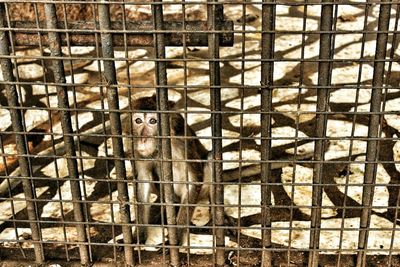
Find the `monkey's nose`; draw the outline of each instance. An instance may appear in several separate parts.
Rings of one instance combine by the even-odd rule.
[[[146,127],[143,127],[143,128],[140,134],[142,137],[142,138],[147,137],[148,137],[150,133]]]

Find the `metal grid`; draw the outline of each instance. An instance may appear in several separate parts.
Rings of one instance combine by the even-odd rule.
[[[400,266],[399,227],[400,92],[399,1],[167,1],[39,1],[0,1],[1,123],[0,153],[1,157],[0,214],[0,259],[11,263],[15,261],[58,262],[62,265],[89,265],[94,262],[150,266],[157,264],[207,266],[212,265],[253,266]],[[133,127],[134,110],[133,101],[156,92],[160,157],[151,160],[162,163],[161,178],[151,182],[161,188],[156,206],[160,208],[158,223],[153,224],[155,239],[140,243],[136,235],[138,206],[134,165],[137,158],[127,151],[135,137],[127,130]],[[173,165],[190,162],[188,142],[197,138],[209,151],[209,156],[198,160],[202,165],[212,163],[211,199],[207,202],[179,204],[174,196]],[[187,125],[182,136],[172,136],[170,117],[181,113]],[[172,160],[171,138],[185,139],[184,160]],[[193,218],[186,214],[186,225],[176,225],[176,209],[179,205],[195,210]],[[241,176],[238,180],[229,179],[234,171]],[[181,232],[188,234],[183,240],[178,240]],[[185,182],[188,188],[200,182]],[[197,136],[188,135],[192,129]]]

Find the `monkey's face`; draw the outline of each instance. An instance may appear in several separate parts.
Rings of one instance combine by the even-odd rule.
[[[138,153],[140,155],[144,157],[148,157],[153,155],[156,151],[157,147],[157,143],[156,139],[158,127],[157,118],[157,114],[153,113],[134,113],[133,116],[133,123],[134,135],[139,138],[135,138],[135,149]]]

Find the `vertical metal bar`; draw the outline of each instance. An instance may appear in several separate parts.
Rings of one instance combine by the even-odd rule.
[[[80,222],[85,222],[85,218],[83,212],[83,206],[79,201],[82,199],[80,187],[78,167],[77,162],[75,158],[76,154],[75,149],[75,143],[72,134],[73,132],[70,113],[67,109],[69,108],[68,91],[66,86],[56,86],[57,91],[58,105],[63,110],[60,110],[60,118],[62,127],[65,150],[69,177],[73,179],[70,182],[74,216],[75,221]],[[62,56],[60,35],[56,32],[49,32],[48,35],[49,43],[49,47],[51,51],[51,56],[56,57],[60,57]],[[54,4],[45,4],[46,25],[48,29],[57,29],[57,22],[56,9]],[[54,77],[54,81],[57,83],[66,83],[64,67],[62,60],[52,60],[52,69]],[[87,246],[80,244],[79,248],[81,264],[89,264],[90,259]],[[79,242],[87,242],[87,238],[84,224],[77,224],[77,233]]]
[[[162,174],[160,178],[162,182],[165,182],[164,187],[164,197],[166,205],[167,221],[167,225],[176,225],[176,215],[175,208],[172,204],[174,203],[173,174],[171,158],[172,160],[171,142],[170,138],[171,134],[170,127],[169,114],[164,112],[158,115],[160,119],[160,125],[161,147],[160,145],[161,154]],[[155,62],[155,68],[157,91],[157,108],[161,111],[168,111],[168,88],[162,87],[168,85],[167,78],[166,65],[166,61],[159,61],[159,59],[165,59],[165,45],[164,34],[160,33],[154,34],[155,54],[156,61]],[[170,249],[170,258],[172,266],[180,266],[179,251],[178,246],[180,242],[176,227],[170,227],[168,230],[168,234],[169,242],[172,247]],[[162,4],[156,4],[152,4],[153,25],[155,30],[163,30],[164,26]],[[152,2],[159,2],[159,0],[155,0]]]
[[[23,98],[24,92],[23,88],[24,86],[19,83],[21,83],[20,74],[17,51],[15,46],[15,42],[16,35],[13,31],[9,31],[10,48],[9,51],[10,55],[17,56],[10,61],[14,66],[14,75],[17,94],[20,100],[17,100],[23,102]],[[33,172],[29,148],[27,146],[27,153],[28,151],[27,157],[30,176],[28,177],[32,177],[31,183],[33,190],[33,195],[34,199],[38,197],[36,197],[35,181],[35,177],[33,176]],[[6,24],[9,28],[13,27],[9,25],[12,25],[10,17],[10,11],[8,5],[5,5],[5,18]],[[21,120],[23,132],[27,132],[27,127],[25,117],[26,116],[22,115]],[[36,217],[39,218],[39,231],[41,231],[40,218],[37,202],[35,201],[35,209]],[[28,141],[28,135],[24,133],[25,144],[29,144]],[[41,234],[39,242],[43,247],[43,237]],[[23,108],[24,103],[19,103],[19,108]],[[22,114],[26,113],[22,110]],[[13,184],[12,187],[16,187]]]
[[[225,262],[224,251],[223,247],[225,246],[224,233],[224,229],[220,227],[224,225],[224,210],[223,206],[224,200],[224,188],[222,184],[222,126],[221,101],[221,94],[220,63],[215,59],[219,59],[219,34],[213,32],[208,34],[209,59],[213,61],[209,61],[210,92],[212,131],[212,155],[214,161],[212,165],[212,179],[214,188],[212,197],[211,198],[214,205],[213,222],[216,227],[215,232],[215,244],[216,250],[215,254],[217,266],[223,266]],[[218,30],[217,25],[217,19],[221,19],[222,15],[222,5],[216,5],[217,0],[208,0],[207,11],[207,22],[208,30],[213,31]]]
[[[60,178],[58,165],[57,160],[54,160],[54,167],[55,177],[51,177],[56,180],[57,187],[58,193],[58,197],[60,200],[60,211],[63,233],[64,241],[67,241],[67,234],[65,224],[65,217],[63,205],[61,187],[60,183],[61,179]],[[37,4],[34,4],[33,8],[34,8],[36,27],[38,31],[38,41],[40,52],[40,56],[44,58],[44,48],[42,42],[42,37],[43,33],[39,32],[40,28],[39,19],[39,14]],[[47,107],[51,107],[50,100],[49,89],[47,85],[48,81],[46,75],[43,75],[43,81],[45,85],[44,88],[45,88],[46,102]],[[52,134],[54,131],[52,117],[52,113],[49,109],[48,114],[48,126]],[[54,155],[56,155],[55,140],[54,136],[50,135],[52,151]],[[70,260],[68,246],[65,242],[64,247],[67,262]],[[41,63],[43,73],[47,72],[46,71],[46,65],[44,60],[42,58]]]
[[[389,250],[389,254],[388,265],[392,266],[394,250],[396,248],[394,247],[396,236],[397,226],[397,222],[399,217],[400,193],[400,188],[396,188],[395,193],[397,190],[397,193],[394,210],[390,211],[388,208],[388,213],[392,215],[393,220],[393,227],[390,244]],[[389,57],[390,59],[394,59],[396,48],[398,47],[400,34],[399,28],[400,24],[400,5],[398,4],[396,8],[396,13],[394,27],[394,32],[391,44],[391,49]],[[389,64],[385,83],[387,86],[392,78],[392,69],[393,63],[392,60]],[[385,104],[387,97],[388,89],[389,85],[385,89],[385,96],[383,100],[383,105],[382,110],[385,111]]]
[[[115,231],[116,225],[114,215],[114,209],[113,200],[112,187],[110,183],[107,183],[110,205],[111,229],[111,233],[113,237],[113,258],[115,262],[117,259],[117,253],[116,244],[117,244]],[[100,112],[101,121],[102,127],[101,136],[102,134],[104,144],[107,144],[106,116],[105,112]],[[95,52],[96,58],[101,58],[100,47],[99,35],[96,31],[94,34],[95,42]],[[105,98],[104,87],[100,85],[99,89],[100,99],[100,106],[101,110],[105,110]],[[93,10],[93,22],[96,30],[98,30],[98,26],[96,22],[98,20],[96,4],[92,4]],[[100,60],[97,60],[98,80],[103,82],[102,67]],[[107,159],[105,164],[106,178],[111,180],[110,173],[111,168],[110,163]],[[109,156],[107,145],[104,148],[104,153],[108,158],[108,154]]]
[[[126,74],[128,81],[127,80],[128,86],[128,99],[130,100],[132,99],[132,95],[131,78],[130,64],[128,59],[129,57],[127,39],[128,37],[126,33],[123,34],[124,42],[124,47],[126,62]],[[134,208],[134,217],[138,219],[138,213],[137,192],[137,181],[138,180],[134,179],[133,188],[133,194],[131,197],[131,204]],[[125,31],[127,30],[126,23],[127,25],[126,8],[126,3],[125,5],[126,0],[123,0],[123,3],[121,4],[122,10],[122,20],[123,30]],[[132,116],[132,112],[128,114],[129,121],[125,123],[129,123],[129,135],[133,135],[132,134],[133,125]],[[135,177],[135,158],[130,158],[131,174]],[[136,262],[141,265],[142,257],[141,249],[137,250]],[[134,142],[133,137],[131,136],[129,142],[131,146],[127,148],[130,151],[135,151]],[[132,101],[129,101],[129,110],[133,110],[133,105]],[[139,240],[140,238],[138,234],[133,242],[136,241],[136,244],[139,244]],[[113,248],[115,257],[116,257],[116,247],[114,244]],[[134,155],[134,153],[131,154]]]
[[[302,88],[305,83],[304,81],[305,71],[305,66],[304,62],[305,56],[306,38],[306,34],[308,14],[308,5],[305,5],[310,1],[305,0],[303,8],[302,26],[301,41],[300,63],[299,74],[299,85],[297,101],[297,110],[301,110],[302,99],[302,95],[303,91]],[[289,233],[288,243],[287,262],[287,266],[291,266],[290,265],[292,258],[291,259],[293,229],[294,213],[294,205],[290,205],[290,210]],[[296,160],[299,151],[298,150],[299,145],[298,140],[300,128],[300,115],[298,115],[295,120],[295,124],[294,149],[293,159]],[[293,176],[291,188],[290,198],[295,200],[296,178],[297,164],[293,164],[293,168],[292,175]]]
[[[187,34],[182,32],[182,52],[183,74],[183,95],[184,109],[185,113],[184,114],[184,118],[185,122],[188,122],[188,101],[187,88],[188,82],[187,75],[188,77],[187,68],[188,68],[187,63],[187,45],[186,40]],[[188,227],[185,231],[187,234],[187,240],[186,238],[187,244],[187,261],[186,263],[189,267],[191,264],[191,260],[190,256],[191,252],[190,247],[191,247],[190,236],[190,228]],[[186,9],[185,0],[182,0],[182,26],[181,30],[184,31],[186,28]],[[189,160],[189,153],[188,140],[185,138],[184,142],[185,156],[185,160]],[[186,137],[190,135],[188,135],[188,131],[189,124],[185,123],[184,132],[184,136]],[[190,213],[187,211],[186,225],[189,226],[191,221]],[[189,172],[187,165],[185,165],[185,174],[188,178]],[[187,184],[185,189],[189,191],[190,184]],[[189,210],[189,207],[186,208]]]
[[[76,131],[77,137],[76,148],[78,152],[78,157],[80,165],[80,170],[81,178],[80,176],[82,190],[80,199],[82,200],[82,193],[85,200],[87,200],[88,196],[86,190],[86,184],[85,179],[86,181],[84,170],[84,165],[82,157],[82,151],[80,139],[80,129],[78,117],[78,112],[75,112],[74,116],[75,118]],[[88,223],[83,226],[88,234],[90,232],[89,217],[90,212],[89,207],[86,202],[82,202],[81,207],[83,208],[83,212],[84,220]],[[66,8],[66,4],[63,2],[62,7],[64,20],[65,30],[68,30],[68,24]],[[76,94],[76,88],[73,86],[70,87],[73,97],[73,108],[76,109],[78,101]],[[68,56],[72,55],[71,51],[70,34],[66,31],[65,35],[68,51]],[[90,234],[85,237],[87,237],[89,258],[92,259],[92,252],[91,239]],[[71,83],[75,84],[74,68],[72,67],[70,70],[71,79]],[[70,66],[73,66],[73,60],[69,60]]]
[[[328,104],[329,92],[331,63],[330,61],[332,54],[332,49],[331,45],[332,41],[332,33],[328,32],[332,30],[333,18],[333,4],[325,4],[333,2],[330,0],[323,0],[321,10],[320,30],[322,31],[320,38],[320,51],[318,71],[317,108],[315,137],[318,138],[315,142],[314,153],[314,160],[318,162],[314,165],[313,176],[312,208],[311,213],[311,221],[310,242],[309,247],[310,249],[308,266],[317,267],[318,265],[318,255],[321,219],[322,192],[323,186],[321,185],[322,181],[323,166],[324,154],[326,142],[324,139],[326,136],[326,130],[327,114],[319,112],[327,112],[329,108]]]
[[[128,225],[131,221],[127,183],[126,171],[124,161],[124,155],[122,139],[122,130],[119,111],[119,101],[117,85],[117,81],[115,63],[113,60],[104,60],[104,77],[108,86],[107,91],[107,99],[110,112],[110,122],[111,128],[113,153],[116,158],[115,160],[116,178],[120,181],[117,183],[118,197],[120,205],[120,214],[121,222],[125,224],[122,227],[124,245],[125,261],[128,266],[134,265],[133,248],[131,245],[133,242],[132,230],[130,225]],[[106,31],[111,29],[109,5],[105,3],[107,1],[101,1],[101,4],[98,5],[100,29]],[[112,39],[112,34],[107,32],[101,32],[101,40],[103,57],[108,58],[114,58],[114,53]]]
[[[18,160],[21,176],[25,178],[22,180],[23,190],[26,201],[26,207],[28,218],[30,221],[29,226],[30,224],[35,257],[35,261],[40,264],[44,262],[44,253],[42,245],[37,242],[41,240],[41,235],[38,215],[36,213],[36,205],[34,201],[35,197],[34,190],[32,186],[31,181],[28,177],[31,177],[30,172],[30,164],[28,148],[24,134],[24,128],[22,123],[23,115],[21,110],[16,109],[19,105],[17,89],[14,84],[4,84],[5,88],[7,101],[11,118],[13,131],[16,132],[15,137],[16,147],[18,155]],[[0,63],[4,81],[14,82],[15,78],[13,74],[13,67],[10,59],[4,58],[0,58]],[[0,56],[5,56],[10,54],[9,47],[10,41],[7,35],[6,31],[0,31]],[[7,27],[4,22],[3,18],[5,18],[5,8],[4,3],[0,3],[0,27],[5,28]]]
[[[242,203],[242,180],[243,154],[244,147],[243,140],[241,137],[245,136],[243,132],[244,132],[244,105],[245,87],[246,49],[246,27],[247,5],[246,0],[242,4],[242,20],[241,27],[242,31],[241,39],[242,37],[241,47],[242,59],[240,71],[241,77],[241,81],[240,83],[241,87],[239,92],[240,104],[240,111],[243,111],[240,113],[239,132],[240,137],[239,142],[239,169],[238,192],[238,218],[242,217],[241,211]],[[241,222],[240,218],[237,222],[237,235],[236,239],[238,244],[240,244],[241,236]],[[240,247],[237,251],[237,266],[240,267],[241,257],[241,252]]]
[[[353,155],[354,140],[356,127],[358,108],[360,96],[361,85],[361,81],[363,70],[363,62],[360,60],[359,65],[357,82],[356,91],[356,95],[354,103],[354,115],[352,119],[352,127],[350,136],[349,155],[348,154],[349,163],[346,167],[350,169]],[[349,188],[350,172],[347,172],[345,179],[345,183],[344,192],[341,222],[339,240],[339,254],[338,254],[336,266],[339,267],[341,266],[342,250],[343,244],[345,240],[343,240],[347,208],[348,194]],[[364,14],[363,31],[366,31],[368,28],[368,22],[369,12],[371,7],[368,3],[371,0],[367,0],[367,3],[365,6]],[[367,34],[364,32],[361,39],[360,59],[364,58],[366,43]]]
[[[377,161],[379,153],[378,150],[379,140],[377,139],[381,130],[380,123],[383,115],[379,114],[381,110],[382,94],[382,88],[384,81],[384,76],[386,51],[388,36],[387,32],[389,27],[391,4],[381,4],[380,9],[379,16],[377,40],[372,84],[371,105],[370,110],[371,114],[369,119],[368,134],[368,138],[372,138],[367,143],[367,149],[366,162],[364,176],[364,183],[362,201],[363,208],[361,213],[358,246],[357,263],[357,267],[366,266],[366,251],[368,244],[368,229],[370,224],[371,212],[371,207],[373,202],[374,190],[374,184],[376,179]]]
[[[275,27],[275,9],[274,0],[263,0],[262,13],[262,37],[261,42],[262,46],[261,57],[262,61],[261,66],[261,123],[261,160],[263,161],[261,164],[261,215],[262,219],[261,223],[262,229],[262,267],[272,266],[272,255],[270,249],[272,244],[271,239],[271,186],[269,186],[271,165],[269,161],[271,158],[271,132],[272,116],[270,112],[273,110],[272,103],[272,96],[273,90],[271,87],[273,84],[274,61],[270,61],[274,58],[274,48],[275,34],[269,31],[274,31]]]

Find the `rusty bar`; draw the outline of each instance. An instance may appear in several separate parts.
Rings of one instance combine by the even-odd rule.
[[[138,22],[126,21],[125,28],[122,22],[112,21],[109,30],[118,31],[112,34],[112,40],[113,46],[119,46],[123,47],[125,44],[124,35],[126,35],[126,45],[135,47],[154,46],[153,37],[154,34],[150,33],[153,29],[152,21],[144,21]],[[96,40],[94,31],[99,28],[97,23],[90,21],[82,21],[70,22],[66,25],[61,20],[57,24],[58,29],[68,29],[70,45],[75,46],[95,46]],[[33,22],[17,21],[11,21],[10,30],[13,31],[15,37],[13,41],[16,46],[39,46],[38,30],[46,34],[45,23],[41,21],[39,25],[43,30],[37,28],[37,24]],[[199,21],[187,21],[185,24],[185,30],[190,32],[185,33],[186,46],[207,46],[207,30],[207,23]],[[183,28],[183,23],[179,21],[167,21],[163,23],[165,31],[165,46],[183,46],[183,33],[181,32]],[[224,32],[220,34],[220,46],[233,46],[233,21],[224,21],[217,24],[219,29]],[[61,45],[67,45],[67,37],[65,33],[60,31]],[[47,36],[42,36],[42,42],[44,46],[49,44]],[[129,31],[135,31],[130,33]]]
[[[372,84],[373,87],[371,97],[371,103],[370,112],[373,113],[369,115],[368,138],[374,138],[367,141],[367,150],[364,177],[364,183],[362,199],[362,204],[363,208],[361,213],[359,238],[358,243],[358,249],[360,249],[357,254],[357,267],[366,266],[366,250],[368,246],[368,235],[371,216],[371,208],[373,203],[374,189],[374,185],[376,178],[377,163],[379,152],[379,139],[381,128],[381,123],[382,115],[374,112],[381,112],[382,92],[384,81],[386,50],[388,38],[388,34],[382,32],[377,34],[376,48],[374,68]],[[381,4],[379,14],[378,31],[388,30],[389,27],[391,4]]]
[[[315,142],[314,151],[314,159],[321,162],[314,164],[313,175],[313,183],[312,202],[311,219],[310,240],[309,249],[310,247],[308,267],[317,267],[318,263],[321,219],[321,211],[323,186],[321,185],[322,181],[324,153],[327,140],[323,139],[326,135],[327,113],[317,113],[316,116],[315,137],[318,138]],[[318,83],[319,89],[317,89],[317,103],[316,112],[327,112],[329,109],[328,100],[329,102],[329,91],[331,70],[332,46],[332,33],[324,33],[320,35],[320,54],[319,59],[323,60],[318,64]],[[320,24],[321,31],[331,31],[333,23],[333,5],[322,5]],[[322,3],[326,2],[330,2],[330,0],[323,0]]]
[[[211,113],[212,133],[212,157],[214,161],[212,165],[212,186],[214,187],[212,191],[211,204],[215,205],[213,209],[213,218],[215,244],[216,249],[215,254],[215,261],[216,266],[224,266],[225,261],[224,250],[225,245],[224,234],[224,229],[220,227],[224,226],[224,210],[223,206],[224,202],[224,191],[222,176],[222,123],[221,104],[221,93],[220,62],[215,60],[220,58],[219,51],[220,35],[215,33],[208,33],[209,59],[213,60],[209,62],[209,70],[210,86],[214,87],[210,89],[210,100],[212,115]],[[218,30],[217,20],[218,21],[223,19],[223,14],[222,5],[211,4],[219,2],[216,0],[207,0],[207,18],[208,30],[213,31]]]
[[[184,32],[182,37],[183,49],[182,57],[183,63],[183,103],[184,101],[183,107],[185,112],[184,117],[185,122],[189,121],[188,120],[188,114],[186,113],[188,110],[188,91],[187,87],[188,83],[188,66],[187,61],[188,55],[187,57],[188,50],[185,38],[186,38],[186,34]],[[187,266],[192,265],[190,256],[191,254],[190,228],[188,227],[183,230],[187,235],[186,240],[182,239],[182,243],[186,241],[188,247],[186,251],[186,257],[187,263],[186,261]],[[182,0],[182,30],[184,30],[186,26],[186,9],[185,0]],[[185,156],[184,159],[187,160],[189,159],[189,154],[190,148],[188,145],[188,141],[186,138],[184,141],[184,152]],[[187,206],[186,226],[189,226],[191,222],[190,212],[187,211],[191,208]],[[189,131],[188,126],[189,127],[187,123],[185,123],[184,132],[184,136],[187,137],[189,136]],[[186,177],[189,177],[189,169],[187,165],[185,167],[185,173]],[[190,191],[190,185],[189,182],[186,186],[186,190]],[[203,175],[203,182],[204,180],[204,173]]]
[[[110,111],[110,122],[111,128],[113,153],[116,158],[114,161],[115,163],[116,177],[120,182],[117,183],[118,197],[120,204],[120,216],[122,224],[123,241],[126,246],[124,246],[125,258],[125,262],[127,266],[134,266],[133,246],[129,245],[133,243],[132,229],[129,224],[131,220],[126,172],[124,161],[124,153],[122,140],[121,136],[122,132],[120,112]],[[101,30],[109,30],[111,27],[109,5],[105,4],[103,3],[98,5],[99,19],[99,25]],[[108,85],[117,85],[117,81],[115,63],[113,60],[104,60],[104,77]],[[103,57],[110,58],[114,58],[114,52],[112,38],[112,34],[104,32],[101,35],[102,51]],[[118,87],[107,86],[107,99],[110,110],[119,110],[119,106]]]
[[[88,194],[86,183],[85,172],[84,167],[85,165],[81,157],[83,156],[81,139],[78,135],[76,138],[76,145],[77,145],[76,149],[78,154],[79,162],[80,167],[78,171],[80,171],[80,177],[82,189],[82,194],[84,199],[87,200],[88,198]],[[89,206],[86,202],[82,202],[84,216],[87,222],[91,219]],[[78,104],[78,100],[76,91],[76,87],[72,86],[68,88],[72,91],[73,101],[73,107],[76,108]],[[91,235],[87,234],[86,237],[87,237],[89,257],[91,259],[93,258],[91,242]],[[80,120],[78,120],[78,112],[74,113],[76,129],[76,133],[80,134]],[[64,3],[62,6],[63,14],[63,18],[66,26],[67,22],[66,5]],[[69,34],[67,31],[67,50],[68,50],[67,54],[70,55],[72,54],[71,46],[69,40]],[[75,71],[73,67],[70,70],[71,79],[71,83],[74,84],[75,82]],[[90,232],[90,224],[88,223],[84,225],[86,233],[91,233]],[[73,61],[72,58],[69,62],[70,65],[73,65]],[[61,45],[59,45],[59,46],[61,50]],[[57,20],[53,21],[56,23]]]
[[[71,120],[71,114],[68,110],[69,106],[68,95],[68,88],[65,86],[56,86],[57,92],[58,106],[65,110],[60,111],[60,118],[63,134],[63,139],[65,147],[65,153],[67,157],[68,175],[74,180],[70,180],[71,193],[73,204],[74,219],[78,222],[85,222],[85,217],[83,213],[83,205],[79,202],[82,198],[80,187],[77,159],[71,158],[76,156],[74,139],[71,135],[73,132]],[[48,35],[49,45],[51,52],[51,56],[62,56],[59,34],[56,32],[49,32]],[[54,81],[58,83],[66,83],[63,61],[59,60],[52,60],[52,69],[54,77]],[[46,4],[45,9],[47,28],[52,29],[56,29],[57,25],[56,9],[54,4]],[[85,245],[79,245],[79,248],[81,264],[86,265],[90,264],[90,258],[88,252],[88,247]],[[77,224],[76,226],[78,239],[79,242],[87,242],[87,238],[84,224]]]
[[[262,7],[262,31],[263,31],[261,43],[262,44],[261,59],[268,61],[263,61],[261,65],[261,110],[261,160],[264,161],[261,165],[261,210],[262,242],[262,261],[261,266],[265,267],[272,266],[272,255],[270,250],[267,250],[272,247],[271,236],[271,186],[267,183],[271,182],[270,176],[271,166],[270,162],[267,161],[271,159],[271,136],[272,114],[269,112],[273,111],[272,102],[273,90],[271,87],[273,83],[274,62],[270,60],[274,58],[274,49],[275,33],[266,33],[266,31],[274,31],[275,27],[275,10],[276,6],[267,4],[268,3],[274,3],[274,0],[264,0]]]
[[[351,186],[349,186],[350,178],[350,172],[346,173],[343,203],[343,209],[341,219],[340,233],[339,242],[339,251],[336,264],[337,267],[340,267],[342,263],[343,252],[342,252],[344,241],[345,241],[343,237],[345,233],[345,222],[348,205],[349,200],[348,195],[349,190],[351,190]],[[350,137],[353,138],[355,137],[356,124],[359,111],[358,105],[360,102],[361,82],[363,70],[363,62],[360,62],[358,72],[356,94],[355,101],[354,114],[352,117],[352,127]],[[370,12],[371,5],[366,5],[365,8],[364,13],[363,30],[366,30],[368,27],[368,20]],[[360,59],[364,58],[367,36],[366,34],[363,34],[361,40],[361,48]],[[349,151],[348,158],[349,156],[349,161],[348,168],[350,168],[354,152],[353,153],[353,148],[355,145],[354,140],[350,140]],[[367,0],[367,4],[368,2],[371,0]]]
[[[389,256],[388,265],[391,266],[395,264],[395,258],[394,253],[395,245],[396,239],[397,227],[397,221],[399,220],[400,198],[400,192],[399,188],[395,189],[396,194],[396,198],[395,202],[396,207],[393,211],[388,210],[389,216],[392,216],[393,220],[393,228],[391,236],[391,240],[389,250]],[[399,43],[400,39],[400,33],[399,29],[400,25],[400,5],[397,5],[395,14],[395,22],[394,31],[397,32],[393,36],[391,43],[391,47],[390,51],[389,58],[394,58],[396,49]],[[386,85],[392,79],[393,75],[392,71],[394,68],[392,63],[389,64],[386,76]],[[385,97],[384,97],[382,110],[385,110],[385,105],[387,97],[388,88],[385,88]]]
[[[174,205],[174,195],[173,179],[171,139],[167,137],[171,137],[169,114],[167,113],[157,113],[160,120],[159,134],[162,137],[160,141],[162,174],[160,180],[166,183],[163,185],[164,193],[164,198],[166,206],[167,225],[176,225],[177,219]],[[167,66],[165,61],[157,61],[155,64],[155,70],[156,86],[162,86],[157,88],[157,111],[168,111],[168,88],[164,87],[168,85],[167,76]],[[178,246],[180,241],[177,227],[168,227],[168,237],[170,246],[170,266],[181,266],[179,255],[179,250]],[[158,5],[152,4],[151,7],[153,18],[153,30],[163,30],[164,25],[162,5]],[[154,45],[155,58],[160,59],[165,59],[165,37],[163,33],[156,33],[153,37],[156,41]]]
[[[18,155],[18,162],[20,170],[20,175],[23,177],[32,177],[30,170],[31,169],[29,157],[21,155],[28,155],[29,151],[24,132],[25,132],[22,122],[23,122],[23,117],[22,110],[17,109],[15,108],[20,106],[18,99],[18,94],[16,86],[12,84],[5,85],[5,91],[10,114],[11,118],[13,131],[16,132],[15,137],[16,148]],[[41,242],[41,233],[38,215],[36,212],[36,206],[34,201],[35,197],[35,192],[30,179],[23,179],[22,184],[26,202],[26,209],[31,230],[35,259],[38,264],[42,264],[44,261],[44,252]],[[15,78],[13,74],[13,67],[10,59],[1,57],[0,62],[3,78],[6,81],[14,82]],[[5,31],[0,31],[0,55],[10,55],[9,46],[9,39]],[[0,3],[0,17],[5,18],[5,8],[4,3]],[[3,19],[0,19],[0,27],[5,27],[5,23]]]
[[[58,192],[58,197],[62,200],[61,182],[59,169],[59,165],[55,159],[54,163],[55,177],[51,178],[56,180]],[[49,92],[49,87],[45,85],[46,100],[46,104],[49,108],[51,106]],[[57,155],[55,140],[54,136],[50,136],[51,140],[52,152],[53,155]],[[61,222],[65,222],[64,204],[61,201],[60,204]],[[48,124],[51,133],[54,129],[53,126],[52,114],[50,111],[48,112],[49,120],[48,119],[49,124]],[[70,256],[67,244],[64,244],[64,248],[67,261],[70,259]],[[36,23],[38,23],[38,19],[39,17],[37,5],[34,5],[35,19]],[[64,223],[62,226],[63,230],[63,240],[66,241],[67,239],[67,231]],[[46,64],[44,59],[40,60],[43,72],[47,71],[46,70]],[[43,46],[39,42],[40,55],[44,57],[44,51]],[[44,75],[43,78],[43,82],[46,83],[48,82],[48,78]],[[39,32],[38,35],[42,35]]]
[[[305,53],[306,41],[307,38],[305,32],[307,28],[308,16],[308,6],[304,5],[302,20],[302,24],[301,45],[299,73],[299,85],[297,101],[297,110],[301,110],[302,99],[302,95],[304,91],[303,86],[306,82],[305,73],[306,65],[304,61],[305,57]],[[289,232],[287,258],[287,266],[289,266],[293,260],[292,256],[295,252],[292,244],[295,236],[293,228],[295,215],[295,211],[294,207],[290,207]],[[299,132],[301,128],[300,116],[296,116],[295,123],[295,130],[296,128],[295,137],[294,152],[293,157],[294,161],[299,160],[300,153],[299,148],[301,145],[297,138],[299,137]],[[295,193],[296,187],[294,184],[298,178],[297,171],[298,170],[296,162],[294,162],[292,174],[293,176],[290,195],[291,200],[295,198]],[[306,0],[304,2],[306,3],[310,0]]]
[[[241,53],[243,61],[241,62],[240,71],[240,86],[243,86],[239,90],[240,106],[240,110],[244,112],[245,106],[244,107],[245,100],[245,91],[244,87],[246,83],[245,80],[246,66],[245,62],[246,58],[246,31],[246,20],[242,18],[241,26],[242,31],[241,36]],[[238,208],[237,206],[238,214],[238,218],[242,218],[242,210],[241,208],[245,199],[243,196],[242,191],[244,187],[243,182],[241,178],[243,175],[243,164],[242,162],[244,158],[243,154],[245,143],[240,137],[239,142],[239,153],[238,157],[239,163],[239,169],[238,192]],[[239,136],[245,136],[244,131],[245,122],[244,119],[245,115],[241,112],[239,120]],[[241,17],[246,19],[247,13],[246,6],[245,2],[248,0],[244,0],[242,7]],[[241,231],[237,231],[236,237],[236,241],[239,245],[241,242],[241,237],[242,239]],[[237,262],[241,262],[241,257],[243,258],[246,256],[242,257],[241,249],[236,250],[237,256]],[[239,230],[242,227],[241,220],[238,220],[236,226]]]

